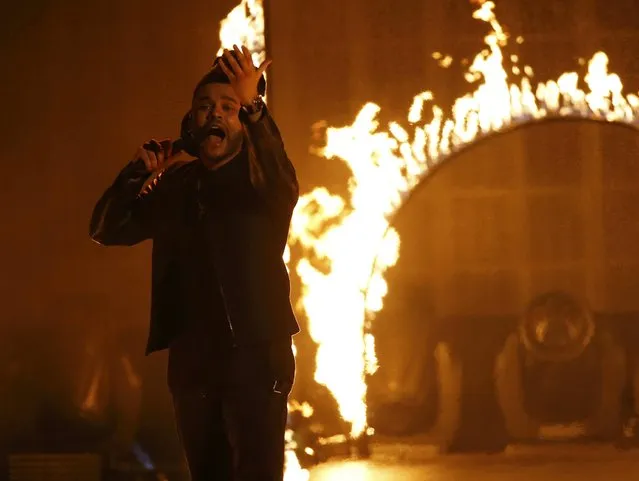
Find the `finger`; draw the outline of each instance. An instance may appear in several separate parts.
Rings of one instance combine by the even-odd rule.
[[[250,69],[255,70],[255,66],[253,62],[252,54],[249,49],[245,46],[242,46],[242,52],[243,56],[246,60],[247,63],[250,68]]]
[[[143,145],[143,148],[149,151],[156,153],[160,151],[161,147],[160,143],[154,139],[152,139]]]
[[[153,139],[148,143],[150,147],[148,148],[149,152],[150,150],[149,157],[152,163],[155,163],[155,168],[161,169],[164,161],[164,155],[163,148],[162,144],[158,141]]]
[[[231,53],[230,50],[225,50],[224,54],[229,66],[232,70],[236,77],[244,73],[242,69],[236,60]]]
[[[149,158],[150,164],[152,168],[153,171],[157,170],[159,166],[157,157],[155,153],[147,150],[147,154]]]
[[[237,45],[234,45],[234,50],[236,54],[242,68],[245,73],[249,74],[254,72],[255,68],[252,61],[251,54],[246,47],[243,46],[241,51]]]
[[[263,75],[267,68],[271,65],[272,61],[273,60],[267,59],[260,65],[258,69],[258,73],[260,76]]]
[[[224,61],[220,61],[222,62],[219,62],[220,67],[225,74],[229,79],[230,81],[234,81],[236,78],[235,74],[227,67]]]
[[[241,49],[243,56],[252,67],[255,68],[254,64],[253,63],[252,53],[250,51],[246,46],[242,46]]]
[[[136,156],[136,158],[142,159],[148,172],[151,172],[153,169],[150,158],[149,158],[147,150],[142,147],[140,147]]]
[[[160,154],[163,154],[163,148],[162,144],[158,141],[154,139],[152,139],[146,144],[145,145],[146,150],[155,155],[155,157],[158,161],[160,164],[161,162]]]
[[[162,169],[165,159],[165,154],[163,150],[159,150],[155,155],[157,160],[157,165],[158,169]]]

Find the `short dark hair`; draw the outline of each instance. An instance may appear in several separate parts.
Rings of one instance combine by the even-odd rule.
[[[222,70],[219,66],[216,66],[206,74],[202,78],[198,83],[195,88],[193,94],[195,96],[197,92],[202,86],[213,83],[229,84],[230,82],[228,77]]]

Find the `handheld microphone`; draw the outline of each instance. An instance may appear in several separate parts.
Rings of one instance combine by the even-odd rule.
[[[171,151],[172,155],[174,155],[183,151],[185,151],[187,147],[187,143],[183,138],[179,137],[171,143]]]
[[[216,119],[210,119],[207,124],[199,128],[194,134],[189,130],[187,122],[188,118],[188,113],[183,120],[180,137],[172,141],[165,140],[160,142],[156,141],[151,141],[144,144],[144,148],[157,154],[164,150],[168,150],[167,142],[170,142],[170,151],[172,156],[184,151],[190,155],[197,156],[196,150],[200,143],[204,141]]]

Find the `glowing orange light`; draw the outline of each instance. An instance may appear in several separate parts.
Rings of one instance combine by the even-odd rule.
[[[619,75],[608,72],[608,56],[599,51],[589,60],[586,76],[567,71],[557,79],[539,83],[533,88],[533,69],[515,57],[504,56],[503,49],[510,39],[496,18],[492,1],[477,0],[473,17],[490,25],[490,30],[484,39],[486,48],[476,55],[468,67],[465,77],[472,87],[472,91],[456,99],[449,113],[432,103],[435,97],[428,89],[416,95],[408,111],[407,122],[390,122],[386,130],[380,129],[378,118],[380,107],[373,103],[365,104],[348,127],[328,127],[326,145],[318,152],[326,158],[340,158],[351,170],[348,197],[343,198],[320,187],[303,196],[294,215],[289,243],[302,246],[304,257],[297,262],[295,269],[303,283],[300,304],[309,321],[309,333],[318,345],[316,379],[333,393],[340,409],[341,416],[352,424],[351,436],[359,436],[366,429],[365,375],[376,370],[374,340],[366,325],[382,307],[387,290],[383,273],[398,260],[400,238],[390,222],[410,192],[429,172],[432,167],[448,158],[452,153],[486,135],[523,123],[552,116],[574,116],[629,123],[636,122],[639,109],[639,97],[633,94],[625,95]],[[445,55],[436,52],[433,57],[441,62]],[[523,37],[516,37],[516,43],[523,43]]]

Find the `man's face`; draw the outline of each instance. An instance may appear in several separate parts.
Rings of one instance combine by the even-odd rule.
[[[192,104],[194,125],[196,131],[207,125],[211,125],[208,135],[200,145],[200,158],[205,161],[216,163],[236,154],[241,148],[243,136],[243,127],[239,117],[240,103],[233,89],[229,84],[217,83],[211,83],[200,86],[195,95]]]

